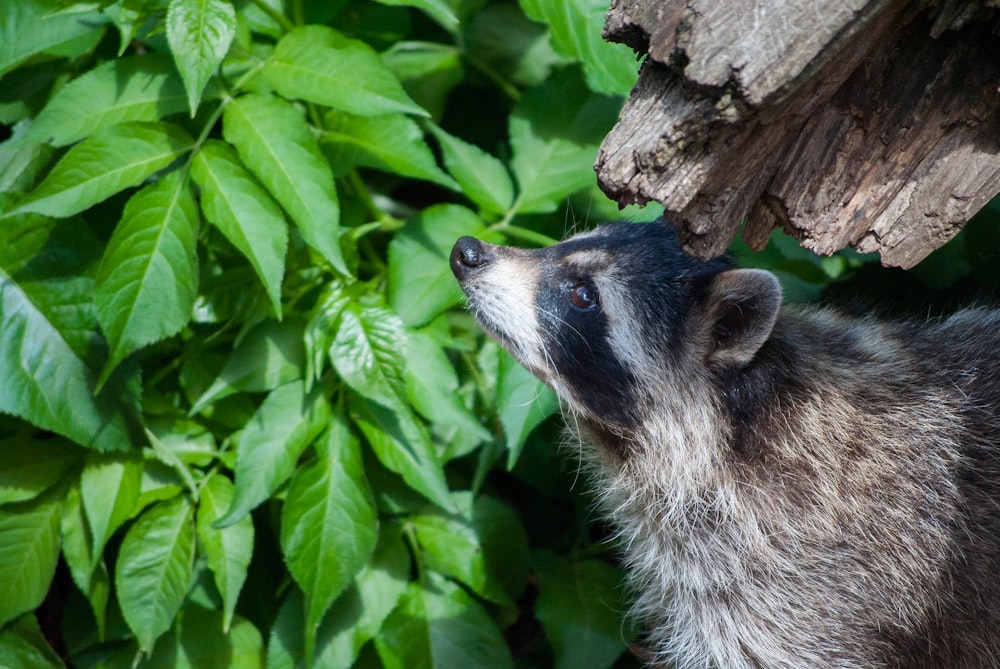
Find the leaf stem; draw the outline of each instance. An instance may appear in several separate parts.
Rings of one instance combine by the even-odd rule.
[[[490,65],[478,58],[466,52],[464,55],[468,63],[494,83],[512,102],[518,102],[521,97],[521,93],[519,89],[503,77],[494,69]]]
[[[249,0],[272,19],[279,24],[286,33],[296,28],[296,25],[283,14],[279,12],[272,7],[264,0]]]

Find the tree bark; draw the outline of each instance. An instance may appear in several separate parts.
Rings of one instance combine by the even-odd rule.
[[[723,253],[745,218],[744,238],[755,248],[763,248],[772,228],[781,225],[817,253],[829,254],[849,244],[863,252],[880,252],[884,264],[910,267],[953,236],[1000,188],[1000,13],[991,1],[949,0],[936,4],[901,0],[850,0],[821,3],[793,0],[613,0],[604,35],[648,54],[621,118],[601,147],[596,164],[602,189],[622,204],[661,201],[691,252],[705,258]]]

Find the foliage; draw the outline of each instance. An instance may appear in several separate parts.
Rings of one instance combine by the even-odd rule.
[[[587,527],[588,506],[548,444],[556,439],[553,396],[481,334],[463,307],[446,261],[451,245],[463,233],[503,242],[545,244],[562,234],[574,209],[597,219],[615,212],[595,188],[591,163],[636,75],[632,52],[599,41],[605,3],[588,0],[335,0],[4,0],[0,13],[0,335],[0,665],[21,667],[312,666],[611,666],[627,647],[620,577],[598,530]]]
[[[463,306],[446,258],[455,238],[467,234],[502,243],[547,244],[575,225],[575,211],[592,220],[619,215],[595,187],[591,163],[638,69],[630,50],[600,42],[604,0],[4,0],[0,8],[0,324],[0,665],[16,667],[588,667],[632,666],[620,575],[602,527],[589,524],[591,503],[577,492],[575,464],[559,458],[555,398],[478,330]],[[854,253],[818,260],[777,234],[768,250],[747,260],[781,273],[791,299],[814,298],[835,279],[859,275],[872,265]],[[991,273],[995,258],[944,250],[916,277],[935,287]],[[972,249],[995,249],[978,236]]]

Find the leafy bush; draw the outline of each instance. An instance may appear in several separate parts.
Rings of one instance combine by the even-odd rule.
[[[449,246],[463,233],[503,242],[545,244],[565,231],[575,210],[596,219],[616,212],[595,188],[591,162],[636,75],[632,52],[599,41],[605,2],[452,0],[125,0],[109,1],[3,0],[0,17],[0,291],[0,665],[17,667],[232,666],[413,667],[611,666],[628,643],[618,573],[587,519],[589,504],[574,491],[573,463],[563,468],[549,444],[558,439],[554,397],[475,328],[447,265]]]

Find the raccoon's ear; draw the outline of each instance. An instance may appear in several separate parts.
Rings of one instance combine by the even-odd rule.
[[[707,360],[714,364],[743,366],[750,362],[770,335],[780,307],[782,295],[781,287],[775,276],[768,271],[753,269],[733,269],[718,274],[709,286],[705,302],[705,310],[708,340]]]

